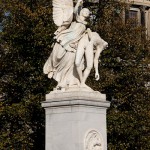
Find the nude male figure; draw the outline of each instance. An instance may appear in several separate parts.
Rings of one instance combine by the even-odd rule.
[[[87,32],[83,38],[79,41],[78,48],[76,54],[76,56],[75,63],[80,80],[81,84],[80,83],[80,87],[89,87],[85,84],[87,77],[88,77],[93,66],[94,63],[95,72],[95,76],[96,80],[99,80],[98,63],[98,59],[102,50],[108,46],[108,43],[103,40],[99,35],[99,34],[95,32],[91,32],[91,30],[89,29],[87,29]],[[82,67],[84,59],[84,54],[85,56],[86,63],[86,67],[84,71],[83,73],[82,71]],[[95,51],[95,56],[94,54]]]

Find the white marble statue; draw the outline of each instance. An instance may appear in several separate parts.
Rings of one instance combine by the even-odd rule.
[[[43,70],[46,75],[47,73],[49,78],[54,78],[58,83],[56,89],[62,90],[74,87],[77,88],[86,88],[90,89],[85,83],[88,76],[94,64],[95,72],[95,76],[96,80],[99,80],[98,63],[98,59],[102,50],[109,44],[102,39],[100,37],[97,32],[92,32],[91,30],[86,28],[87,23],[86,19],[90,17],[90,11],[86,8],[82,8],[83,0],[78,0],[75,7],[73,7],[73,0],[53,0],[53,18],[54,22],[58,27],[57,31],[54,33],[55,35],[54,39],[57,41],[54,44],[52,52],[49,57],[44,66]]]

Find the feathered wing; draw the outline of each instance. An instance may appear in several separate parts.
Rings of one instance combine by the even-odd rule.
[[[71,0],[53,0],[53,17],[54,23],[58,26],[62,26],[64,24],[70,24],[72,20],[73,16],[73,9],[74,9],[73,5],[73,1]]]

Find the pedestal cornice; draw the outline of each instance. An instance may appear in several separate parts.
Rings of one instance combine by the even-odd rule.
[[[46,108],[49,107],[55,107],[77,105],[92,106],[99,107],[103,107],[107,108],[110,107],[110,102],[106,101],[106,95],[104,94],[99,93],[101,92],[95,91],[90,92],[84,91],[73,91],[71,92],[63,92],[51,93],[46,95],[46,101],[42,102],[42,107]]]

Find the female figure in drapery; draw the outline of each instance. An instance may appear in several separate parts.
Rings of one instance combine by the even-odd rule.
[[[58,83],[57,87],[60,88],[66,88],[67,86],[71,87],[72,86],[77,86],[80,84],[80,80],[74,64],[75,60],[76,52],[78,45],[79,40],[84,36],[86,30],[86,26],[87,22],[86,23],[86,18],[88,18],[90,13],[88,9],[84,8],[79,11],[79,7],[83,2],[82,0],[78,0],[77,4],[76,5],[74,9],[72,0],[53,0],[53,19],[56,25],[60,27],[58,29],[55,33],[55,37],[56,41],[54,45],[53,50],[50,56],[46,62],[44,66],[43,70],[45,74],[48,74],[48,77],[51,78],[53,77]],[[76,20],[72,23],[73,16],[73,12],[74,12]]]

